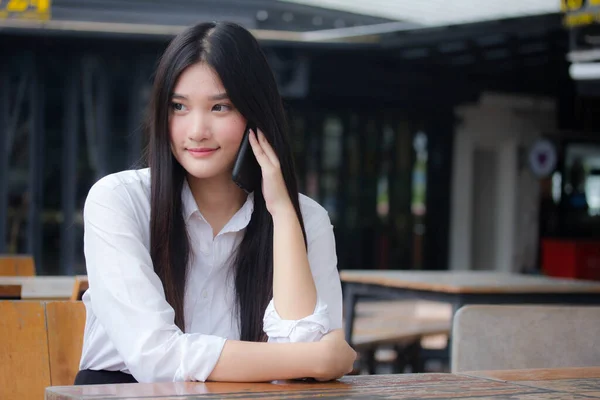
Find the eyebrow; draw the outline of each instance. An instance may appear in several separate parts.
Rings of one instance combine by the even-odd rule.
[[[225,100],[229,98],[227,93],[221,93],[211,96],[209,96],[209,100]]]
[[[229,98],[227,93],[218,93],[220,94],[213,95],[208,97],[208,99],[212,101],[219,100],[224,100]],[[188,98],[187,96],[180,94],[176,93],[172,93],[171,98],[176,99],[182,99],[187,100]]]

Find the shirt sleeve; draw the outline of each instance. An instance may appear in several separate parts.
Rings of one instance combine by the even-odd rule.
[[[307,233],[308,259],[317,291],[317,303],[313,314],[299,320],[285,320],[280,317],[274,306],[273,300],[268,304],[263,321],[263,328],[268,337],[270,342],[312,342],[320,340],[324,334],[334,329],[342,328],[342,294],[340,278],[337,268],[337,259],[333,227],[327,214],[323,209],[323,215],[318,225],[311,234]]]
[[[183,333],[174,323],[174,310],[166,300],[162,283],[154,271],[150,254],[144,243],[143,223],[136,214],[133,202],[123,186],[102,185],[102,179],[91,188],[84,207],[84,250],[91,296],[91,305],[94,313],[134,378],[140,382],[179,381],[205,381],[213,370],[218,360],[226,339],[211,335]]]

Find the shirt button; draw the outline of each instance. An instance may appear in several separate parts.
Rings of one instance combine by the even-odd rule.
[[[206,289],[202,291],[202,296],[205,300],[207,297],[207,291]]]

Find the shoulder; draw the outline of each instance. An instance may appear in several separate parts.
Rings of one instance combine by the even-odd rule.
[[[138,170],[127,170],[107,175],[96,182],[91,188],[88,194],[88,198],[96,196],[102,193],[113,192],[125,192],[133,194],[140,191],[140,194],[144,194],[148,192],[150,188],[150,174],[149,169],[140,169]]]
[[[127,170],[107,175],[96,182],[89,191],[86,200],[86,206],[91,203],[98,203],[108,207],[114,206],[120,208],[127,205],[133,206],[133,208],[142,208],[149,206],[150,192],[150,173],[149,169],[141,169],[137,170]]]
[[[317,236],[325,230],[331,229],[331,222],[327,210],[317,202],[311,198],[303,194],[299,194],[299,202],[305,229],[308,240]]]
[[[127,170],[107,175],[102,178],[95,183],[90,190],[90,192],[101,190],[114,190],[118,188],[122,188],[125,190],[138,190],[148,188],[150,187],[150,173],[148,168],[144,169],[132,170]]]

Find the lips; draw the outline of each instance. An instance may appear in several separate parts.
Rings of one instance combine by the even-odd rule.
[[[195,157],[205,157],[213,154],[220,148],[188,148],[187,150],[190,154],[191,155]]]

